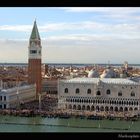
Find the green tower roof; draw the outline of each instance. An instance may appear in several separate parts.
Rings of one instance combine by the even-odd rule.
[[[30,38],[31,39],[39,39],[40,41],[40,36],[38,30],[36,22],[36,21],[35,19],[34,24]]]

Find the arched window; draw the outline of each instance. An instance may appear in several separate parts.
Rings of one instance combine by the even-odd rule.
[[[107,95],[110,95],[111,93],[112,92],[108,89],[106,92]]]
[[[134,105],[136,105],[136,102],[134,100]]]
[[[104,107],[102,105],[100,108],[100,111],[104,111]]]
[[[80,93],[80,91],[78,87],[76,90],[76,94]]]
[[[88,104],[87,109],[88,110],[90,110],[90,106]]]
[[[76,105],[73,105],[73,109],[76,110]]]
[[[77,110],[81,110],[81,106],[79,104],[77,107]]]
[[[118,107],[115,107],[115,111],[118,111]]]
[[[113,107],[111,105],[110,110],[111,111],[113,111]]]
[[[133,108],[131,107],[130,106],[129,111],[133,111]]]
[[[68,88],[65,88],[64,92],[67,93],[68,93]]]
[[[135,109],[134,107],[134,111],[137,111],[138,110],[137,106]]]
[[[91,89],[88,89],[87,92],[87,94],[91,94]]]
[[[93,106],[91,106],[91,111],[94,111],[95,109],[95,107]]]
[[[69,108],[70,109],[72,109],[72,105],[70,103]]]
[[[123,107],[120,107],[119,110],[121,112],[123,112]]]
[[[98,91],[97,90],[96,95],[101,95],[101,93],[102,92]]]
[[[128,111],[128,108],[126,107],[125,106],[124,111]]]
[[[135,94],[132,90],[131,95],[131,97],[135,97]]]
[[[99,111],[99,106],[96,106],[96,111]]]
[[[118,93],[118,96],[122,96],[122,92],[120,90]]]
[[[82,110],[85,110],[85,105],[83,105],[82,108]]]
[[[109,111],[109,107],[107,105],[105,108],[105,111]]]

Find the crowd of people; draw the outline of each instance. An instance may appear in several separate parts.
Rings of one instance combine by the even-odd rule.
[[[48,96],[46,96],[41,100],[40,105],[41,103],[40,108],[42,111],[49,111],[54,110],[52,109],[57,107],[57,102],[58,102],[57,98]],[[19,107],[21,108],[19,109],[25,109],[34,110],[38,110],[39,108],[39,100],[34,100],[36,101],[27,102],[29,103],[25,103]]]

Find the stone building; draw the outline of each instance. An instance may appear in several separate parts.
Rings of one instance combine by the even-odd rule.
[[[59,80],[55,79],[43,79],[42,82],[42,92],[46,94],[47,95],[49,95],[53,97],[57,97],[57,85],[58,87],[57,83],[59,83],[57,81]]]
[[[79,110],[100,111],[117,111],[115,112],[135,111],[135,112],[140,110],[139,106],[140,104],[140,83],[129,79],[117,78],[72,78],[74,79],[66,80],[59,80],[58,83],[58,108],[75,110]]]
[[[26,85],[12,88],[6,89],[0,89],[0,109],[13,108],[18,108],[19,105],[20,107],[20,104],[28,102],[35,100],[36,96],[36,86],[35,84],[33,85]]]

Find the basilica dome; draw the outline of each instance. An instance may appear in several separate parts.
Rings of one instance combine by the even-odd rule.
[[[93,70],[89,71],[88,76],[88,78],[98,78],[99,76],[99,74],[97,70],[91,69]]]
[[[100,77],[103,78],[115,78],[116,77],[116,73],[111,69],[107,68],[109,69],[105,69],[101,75]]]

